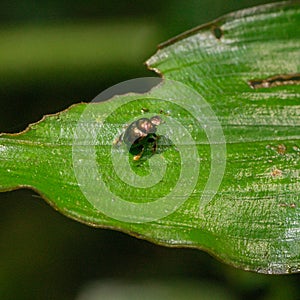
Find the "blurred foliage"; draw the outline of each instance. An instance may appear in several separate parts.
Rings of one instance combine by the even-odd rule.
[[[55,112],[77,102],[91,100],[103,89],[131,77],[142,76],[151,74],[143,65],[144,60],[152,54],[151,49],[158,41],[158,33],[154,25],[139,19],[134,21],[109,22],[71,23],[54,24],[28,25],[0,29],[0,97],[3,105],[2,113],[8,116],[10,120],[0,118],[0,130],[13,132],[24,128],[27,124],[38,120],[46,113]]]
[[[265,0],[203,0],[127,1],[123,0],[101,1],[71,1],[1,0],[0,5],[0,91],[1,110],[0,132],[14,132],[24,129],[27,124],[39,120],[42,115],[59,111],[73,103],[90,100],[107,87],[127,79],[153,75],[142,63],[155,52],[157,44],[175,35],[233,10],[270,2]],[[56,212],[31,191],[22,190],[0,195],[1,214],[0,267],[0,299],[74,299],[91,281],[104,282],[110,279],[135,281],[172,280],[182,280],[200,283],[210,281],[210,289],[226,290],[228,295],[237,299],[300,299],[299,275],[289,276],[269,276],[239,271],[217,262],[207,254],[200,251],[188,249],[168,249],[135,239],[118,232],[94,229],[70,220]],[[83,48],[83,40],[77,40],[85,26],[90,47],[96,46],[99,57],[88,48],[84,49],[82,58],[78,58],[78,49]],[[139,36],[130,59],[126,59],[128,44],[121,45],[122,38]],[[81,61],[74,62],[65,49],[72,49],[76,59]],[[23,57],[40,63],[28,66]],[[141,28],[146,28],[147,37],[141,37]],[[10,38],[10,45],[3,42]],[[103,43],[106,50],[100,50]],[[27,53],[22,53],[21,49],[26,49]]]

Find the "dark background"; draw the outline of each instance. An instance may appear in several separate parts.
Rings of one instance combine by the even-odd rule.
[[[28,124],[39,120],[45,114],[54,113],[80,101],[90,101],[103,90],[124,80],[146,76],[155,76],[142,63],[155,52],[157,44],[195,26],[212,20],[227,12],[271,1],[229,0],[205,0],[181,1],[177,0],[127,1],[122,0],[100,1],[72,1],[0,0],[0,132],[16,132],[24,129]],[[186,299],[300,299],[299,275],[285,276],[270,276],[245,272],[223,264],[201,251],[188,249],[171,249],[158,246],[114,231],[91,228],[69,219],[55,211],[36,194],[28,189],[0,194],[1,215],[0,226],[0,299],[134,299],[129,293],[139,294],[138,299],[168,299],[162,293],[170,294],[177,290],[175,299],[182,299],[180,292],[186,293]]]

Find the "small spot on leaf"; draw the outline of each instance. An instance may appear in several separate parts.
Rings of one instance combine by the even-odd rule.
[[[281,144],[277,146],[277,151],[279,154],[284,155],[285,154],[287,149],[285,145]]]
[[[271,176],[274,177],[278,177],[282,176],[282,170],[275,168],[271,171]]]
[[[294,203],[280,203],[279,206],[281,207],[285,207],[296,208],[296,204]]]
[[[297,74],[285,74],[273,76],[265,79],[259,79],[249,80],[248,83],[250,87],[254,89],[263,88],[270,88],[279,86],[290,85],[300,85],[300,73],[295,73]]]
[[[213,26],[212,29],[213,34],[217,39],[221,39],[222,35],[223,37],[223,32],[221,28],[217,26]]]

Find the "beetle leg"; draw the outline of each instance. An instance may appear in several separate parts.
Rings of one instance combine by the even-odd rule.
[[[154,154],[157,150],[158,142],[157,142],[159,138],[159,136],[155,135],[154,138],[154,140],[152,148],[152,153]]]
[[[140,153],[134,156],[133,159],[134,161],[138,161],[142,156],[145,148],[144,149],[144,145]]]
[[[123,132],[120,136],[113,141],[113,146],[118,147],[122,144],[123,140],[124,133]]]

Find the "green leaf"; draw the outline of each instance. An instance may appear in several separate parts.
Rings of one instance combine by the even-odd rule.
[[[300,78],[300,2],[284,2],[236,12],[211,23],[192,30],[164,44],[146,64],[164,76],[164,81],[146,94],[127,94],[102,103],[78,104],[60,113],[46,117],[23,132],[15,135],[3,134],[0,138],[0,189],[4,191],[25,187],[35,189],[54,207],[65,215],[89,225],[116,229],[163,245],[191,247],[205,250],[227,263],[243,269],[266,273],[292,273],[300,271]],[[152,154],[153,142],[146,142],[144,153],[139,161],[132,160],[136,153],[129,152],[123,142],[120,146],[114,145],[124,126],[142,117],[150,118],[159,114],[164,122],[156,127],[159,138],[156,152]]]

